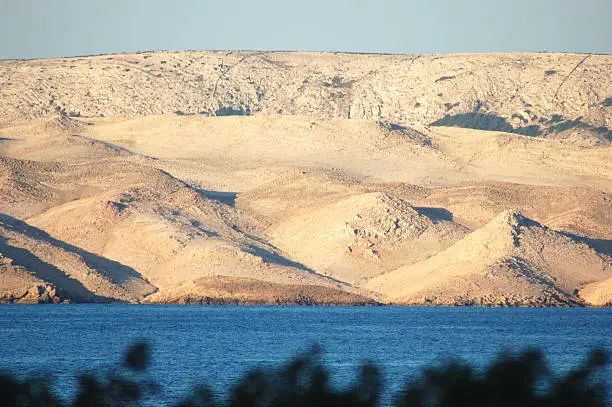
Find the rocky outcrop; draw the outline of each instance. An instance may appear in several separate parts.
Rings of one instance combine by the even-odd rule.
[[[40,285],[32,286],[27,290],[25,294],[0,292],[0,303],[16,303],[39,304],[56,304],[68,302],[70,301],[63,297],[52,284],[42,284]]]
[[[612,276],[612,260],[608,255],[598,252],[581,241],[555,232],[523,216],[519,211],[511,210],[503,212],[482,228],[475,231],[449,248],[422,262],[403,267],[370,280],[365,287],[383,294],[392,302],[408,304],[427,304],[557,306],[581,305],[587,303],[578,296],[580,287],[594,281],[600,281]]]

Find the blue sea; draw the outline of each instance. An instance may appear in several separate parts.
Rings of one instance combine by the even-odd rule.
[[[150,375],[163,386],[165,400],[178,401],[197,384],[209,384],[216,390],[226,391],[247,370],[259,367],[275,366],[317,344],[323,348],[323,359],[332,373],[334,385],[341,386],[349,384],[364,361],[373,361],[383,370],[387,396],[394,393],[426,366],[456,357],[481,368],[502,351],[516,351],[531,347],[540,348],[556,372],[561,373],[579,364],[593,347],[612,349],[612,309],[569,308],[375,307],[181,306],[109,304],[93,305],[0,305],[0,368],[24,376],[45,372],[53,375],[56,391],[69,398],[79,372],[105,372],[115,367],[130,344],[144,339],[151,344],[153,353]]]

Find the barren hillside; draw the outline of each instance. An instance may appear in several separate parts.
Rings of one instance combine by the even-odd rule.
[[[239,52],[159,52],[29,61],[0,61],[0,302],[121,301],[187,303],[365,304],[374,302],[505,305],[605,305],[612,302],[609,282],[612,277],[612,57],[599,55],[515,54],[422,56]]]
[[[582,241],[554,232],[512,210],[503,212],[482,228],[475,231],[449,248],[419,263],[403,267],[369,281],[366,286],[371,289],[383,293],[394,302],[414,303],[453,304],[460,303],[483,305],[565,305],[577,301],[576,294],[581,287],[608,278],[612,264],[611,257],[599,254]]]
[[[6,61],[0,63],[0,117],[6,120],[44,116],[58,107],[76,115],[91,116],[138,116],[156,114],[203,114],[207,115],[288,114],[322,118],[364,119],[427,124],[437,123],[533,135],[539,134],[572,139],[586,132],[589,139],[609,140],[612,121],[609,106],[612,93],[610,57],[605,55],[547,54],[432,55],[370,55],[310,53],[228,52],[157,52],[34,61]]]

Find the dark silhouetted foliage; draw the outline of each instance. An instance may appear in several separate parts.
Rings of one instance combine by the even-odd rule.
[[[608,355],[603,351],[596,350],[591,353],[585,364],[558,378],[552,374],[540,352],[528,351],[518,354],[504,354],[482,371],[477,370],[467,364],[455,361],[426,369],[419,377],[408,383],[394,401],[397,407],[571,407],[607,407],[607,389],[600,374],[608,362]],[[381,405],[383,382],[379,369],[372,364],[364,364],[352,385],[344,389],[334,388],[330,383],[329,373],[321,362],[319,349],[315,348],[305,355],[294,359],[277,369],[252,371],[244,375],[223,399],[218,399],[210,388],[202,386],[197,388],[176,407],[213,407],[280,406],[303,407],[348,406],[371,407]],[[19,380],[7,374],[0,374],[0,406],[84,407],[162,405],[154,399],[161,389],[146,374],[150,356],[149,345],[139,344],[130,349],[124,359],[123,368],[104,377],[82,375],[73,402],[66,403],[51,392],[51,382],[46,378]]]

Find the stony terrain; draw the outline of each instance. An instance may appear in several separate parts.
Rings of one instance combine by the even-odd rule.
[[[558,306],[585,305],[603,306],[612,304],[612,57],[603,55],[511,54],[422,56],[240,52],[152,52],[144,53],[27,61],[0,61],[0,302],[130,302],[274,304],[449,304]]]

